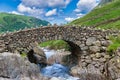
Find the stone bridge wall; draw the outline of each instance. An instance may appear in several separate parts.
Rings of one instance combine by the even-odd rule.
[[[50,40],[61,40],[61,39],[63,40],[70,41],[76,44],[83,50],[88,50],[90,49],[89,46],[93,46],[93,42],[94,42],[96,46],[96,44],[101,44],[103,41],[103,43],[108,40],[108,35],[111,34],[111,31],[107,31],[95,30],[85,28],[75,27],[43,27],[45,28],[40,28],[28,30],[25,30],[13,33],[1,35],[0,38],[0,42],[1,42],[0,46],[7,48],[12,49],[12,50],[18,48],[26,48],[31,44],[29,43],[35,42],[35,41],[39,43]]]

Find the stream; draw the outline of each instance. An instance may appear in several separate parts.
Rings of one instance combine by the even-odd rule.
[[[64,66],[56,62],[54,64],[50,65],[47,66],[41,69],[41,73],[45,76],[50,77],[50,78],[55,77],[59,79],[60,80],[81,80],[79,78],[71,76],[69,72],[70,69],[66,66]],[[43,50],[45,53],[47,59],[53,55],[57,53],[56,52],[55,50],[50,50],[43,48]],[[57,61],[57,60],[56,59],[56,61]]]

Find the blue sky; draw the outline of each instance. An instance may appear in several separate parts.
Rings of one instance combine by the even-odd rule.
[[[0,12],[6,12],[14,14],[23,15],[31,16],[36,17],[41,19],[46,20],[52,23],[53,24],[55,23],[60,24],[62,23],[63,24],[67,22],[69,22],[73,20],[83,16],[93,9],[100,1],[101,0],[0,0]]]

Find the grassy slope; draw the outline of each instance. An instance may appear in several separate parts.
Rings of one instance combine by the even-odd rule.
[[[39,46],[43,47],[47,47],[51,49],[56,49],[54,50],[61,49],[70,50],[70,47],[68,43],[62,40],[53,40],[45,42],[39,44]]]
[[[10,14],[6,13],[0,13],[0,32],[12,31],[16,30],[23,29],[26,27],[29,28],[38,26],[43,25],[44,25],[44,26],[48,24],[49,22],[42,20],[32,17],[25,16],[21,15]]]
[[[112,28],[120,29],[120,0],[114,0],[114,1],[104,5],[100,7],[100,6],[97,7],[85,16],[81,18],[77,19],[70,23],[70,25],[74,25],[72,24],[77,25],[92,26],[103,28],[105,29]]]

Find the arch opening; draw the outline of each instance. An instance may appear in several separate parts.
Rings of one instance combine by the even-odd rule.
[[[51,50],[51,49],[55,50],[54,49],[58,51],[57,53],[59,54],[52,55],[52,56],[49,60],[48,58],[49,62],[55,59],[61,58],[62,60],[62,62],[57,62],[59,63],[63,63],[63,65],[68,66],[70,68],[78,64],[78,59],[79,55],[81,52],[81,50],[79,46],[73,42],[72,41],[64,40],[51,40],[53,41],[49,41],[41,43],[39,43],[43,45],[40,47],[48,47],[46,48]],[[60,51],[58,50],[64,50],[62,51],[58,52]],[[71,53],[69,55],[68,51],[69,52]],[[67,50],[68,52],[66,52]]]

